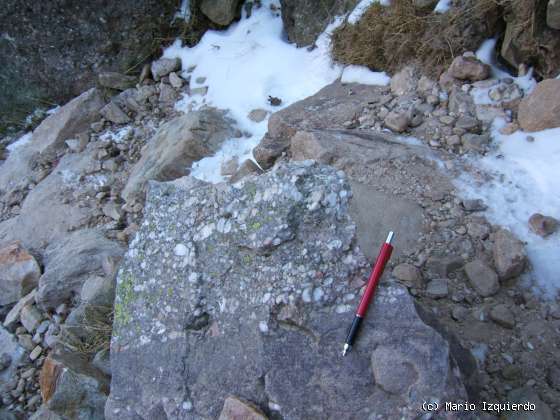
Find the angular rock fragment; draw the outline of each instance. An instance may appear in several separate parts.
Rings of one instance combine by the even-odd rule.
[[[487,297],[496,294],[499,289],[499,283],[497,274],[489,267],[480,260],[474,260],[474,261],[467,263],[464,268],[470,283],[474,290],[482,297]]]
[[[40,268],[34,257],[27,252],[17,241],[8,245],[0,249],[0,307],[18,302],[21,298],[27,294],[36,286],[41,273]]]
[[[527,258],[523,243],[518,239],[508,230],[504,229],[500,229],[495,235],[493,251],[494,263],[501,281],[520,275],[526,267]]]

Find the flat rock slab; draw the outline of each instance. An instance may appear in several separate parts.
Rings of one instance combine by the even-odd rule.
[[[419,414],[423,399],[451,400],[465,397],[465,390],[450,365],[449,344],[436,332],[421,321],[406,290],[394,285],[381,286],[353,351],[343,359],[340,350],[359,298],[356,281],[367,276],[367,263],[355,240],[355,227],[349,215],[350,187],[341,173],[330,167],[307,161],[281,165],[261,176],[248,176],[235,185],[209,185],[188,177],[166,183],[149,182],[144,220],[125,257],[118,275],[113,336],[111,346],[112,385],[104,415],[109,419],[163,418],[176,419],[218,418],[227,398],[232,395],[250,402],[268,414],[290,419],[339,418],[412,418]]]

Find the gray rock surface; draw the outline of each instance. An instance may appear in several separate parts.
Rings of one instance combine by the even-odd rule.
[[[342,15],[346,12],[351,10],[359,2],[356,0],[313,0],[302,2],[295,0],[280,0],[281,8],[282,18],[289,41],[294,43],[299,47],[305,46],[313,44],[318,37],[335,16]]]
[[[98,71],[139,71],[138,64],[154,53],[154,45],[163,37],[174,36],[170,27],[178,5],[176,0],[129,0],[107,3],[103,0],[94,0],[86,3],[79,0],[69,0],[63,4],[58,2],[38,3],[31,0],[5,0],[0,11],[0,26],[4,35],[0,39],[0,62],[11,64],[2,66],[0,72],[0,131],[6,121],[19,121],[39,106],[43,107],[47,104],[62,103],[96,85]]]
[[[451,399],[465,397],[465,392],[450,365],[449,347],[443,338],[419,319],[410,296],[403,288],[391,284],[381,287],[353,351],[344,359],[339,352],[360,293],[355,283],[367,275],[368,267],[355,241],[355,228],[347,212],[351,190],[339,171],[308,161],[281,165],[263,176],[248,176],[235,185],[208,185],[188,177],[166,183],[150,182],[143,221],[119,271],[115,307],[115,321],[111,346],[112,386],[105,412],[107,419],[164,418],[217,418],[228,395],[237,395],[283,418],[302,419],[330,416],[351,418],[372,416],[409,418],[420,413],[420,402],[427,398]],[[400,377],[390,373],[401,365],[404,372]]]
[[[41,274],[41,270],[34,257],[27,252],[19,243],[16,242],[0,249],[0,307],[5,305],[14,304],[31,291],[36,285]]]
[[[560,1],[556,0],[548,0],[547,9],[546,21],[548,26],[553,29],[560,30]]]
[[[99,231],[87,229],[75,232],[59,242],[55,243],[48,247],[45,253],[45,271],[39,281],[39,286],[36,300],[38,304],[45,309],[54,308],[72,296],[73,293],[79,294],[86,278],[94,274],[99,274],[103,272],[102,262],[104,258],[111,257],[119,258],[122,254],[123,250],[120,245],[105,238]]]
[[[115,72],[105,71],[107,72],[101,72],[98,76],[98,80],[100,85],[107,88],[124,91],[129,88],[134,87],[137,81],[137,77],[126,75],[121,73]]]
[[[133,168],[127,183],[122,193],[122,197],[129,203],[141,196],[145,185],[148,180],[166,181],[184,176],[192,163],[216,151],[225,140],[234,136],[232,121],[226,118],[224,112],[209,108],[200,111],[192,112],[178,117],[163,125],[149,142],[143,151],[142,156]]]
[[[131,121],[126,113],[121,109],[119,107],[115,102],[110,102],[102,108],[99,112],[105,119],[113,123],[118,124],[124,124]]]
[[[161,58],[151,63],[151,70],[154,80],[159,81],[161,77],[168,75],[169,73],[177,71],[181,69],[181,63],[180,59],[176,58],[172,59],[168,58]]]

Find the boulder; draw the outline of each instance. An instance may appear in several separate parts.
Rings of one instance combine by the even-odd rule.
[[[350,188],[342,173],[330,167],[308,161],[283,164],[262,175],[246,177],[235,185],[223,184],[216,186],[188,177],[166,183],[150,182],[143,221],[118,273],[113,336],[111,344],[112,384],[105,412],[106,419],[163,418],[219,418],[226,397],[237,395],[279,418],[303,419],[332,417],[351,418],[412,418],[421,414],[421,402],[427,398],[450,400],[467,396],[455,372],[447,341],[418,318],[412,297],[398,285],[381,285],[353,350],[342,360],[340,347],[360,296],[355,281],[364,278],[370,270],[355,240],[355,228],[348,214]],[[394,387],[391,371],[397,367],[407,372]]]
[[[539,82],[532,92],[521,101],[518,112],[518,118],[519,124],[523,130],[531,132],[538,131],[551,128],[560,127],[560,79],[548,79]]]
[[[460,80],[477,81],[488,79],[491,73],[491,69],[489,65],[482,62],[474,56],[466,56],[458,56],[454,59],[449,68],[449,74],[453,77]]]
[[[166,181],[184,176],[193,162],[216,152],[225,140],[234,136],[233,122],[225,117],[225,112],[209,108],[182,115],[162,125],[143,150],[140,160],[133,167],[127,183],[122,192],[122,197],[129,203],[142,196],[145,185],[148,180]]]
[[[103,87],[111,89],[123,91],[134,86],[137,82],[137,78],[133,76],[129,76],[121,73],[108,71],[103,72],[99,73],[98,78],[99,84]]]
[[[34,257],[27,252],[18,242],[14,242],[5,247],[0,248],[0,307],[16,303],[24,296],[30,292],[36,285],[41,274],[41,270]]]
[[[488,297],[497,293],[499,289],[499,283],[497,274],[493,270],[480,260],[473,260],[465,265],[464,269],[470,284],[479,295],[483,297]]]
[[[3,326],[11,330],[20,320],[21,310],[22,312],[23,308],[34,303],[36,294],[36,289],[35,289],[19,300],[14,306],[8,313],[4,319]]]
[[[493,250],[494,263],[500,280],[504,280],[515,277],[521,274],[525,268],[527,261],[527,256],[522,242],[518,239],[507,229],[501,229],[495,234]]]
[[[337,81],[325,87],[314,95],[272,114],[268,121],[268,132],[253,152],[255,159],[264,170],[271,167],[275,160],[290,147],[292,137],[300,130],[317,130],[340,129],[346,121],[352,121],[356,115],[360,115],[365,105],[369,102],[378,102],[387,92],[387,87],[368,85],[358,85],[346,86]]]
[[[553,29],[560,30],[560,0],[548,0],[547,9],[546,21],[548,26]]]
[[[54,351],[45,359],[40,376],[40,386],[42,398],[46,408],[64,418],[100,420],[104,419],[103,412],[109,390],[109,383],[108,378],[90,364],[87,359],[76,353],[71,354]]]
[[[353,9],[359,0],[312,0],[304,2],[296,0],[280,0],[283,25],[288,37],[288,40],[300,47],[314,44],[318,36],[323,32],[334,16],[342,15]]]
[[[74,294],[79,294],[86,279],[95,274],[103,274],[103,260],[109,257],[119,258],[124,252],[120,245],[105,238],[101,232],[91,229],[85,229],[73,233],[63,240],[54,243],[45,250],[45,271],[39,281],[39,286],[36,300],[38,305],[45,309],[53,309],[68,299]]]
[[[221,26],[228,26],[235,18],[239,14],[242,2],[239,0],[202,0],[200,7],[201,12],[214,23]]]
[[[114,102],[110,102],[100,110],[100,114],[107,120],[113,123],[118,124],[125,124],[131,121],[127,114]]]
[[[181,60],[178,58],[169,59],[171,58],[161,58],[151,63],[151,70],[154,80],[159,81],[163,77],[168,75],[169,73],[179,71],[181,68]]]
[[[53,159],[57,152],[65,149],[65,141],[84,131],[88,130],[91,123],[100,117],[99,111],[104,105],[104,101],[98,89],[90,89],[72,100],[45,119],[35,130],[30,141],[18,149],[16,153],[11,154],[4,164],[0,166],[0,188],[4,193],[26,188],[36,175],[37,159]]]
[[[415,68],[411,66],[407,66],[398,72],[392,77],[390,82],[391,92],[395,95],[399,96],[410,93],[415,93],[418,86],[418,77],[416,73]]]
[[[18,366],[24,362],[25,358],[25,349],[19,345],[16,337],[8,332],[7,330],[0,326],[0,356],[5,355],[4,358],[4,368],[0,372],[0,395],[7,391],[10,391],[8,383],[16,374]]]
[[[18,240],[28,250],[41,253],[51,242],[59,240],[67,236],[69,232],[86,225],[92,216],[92,210],[97,204],[94,197],[101,187],[107,184],[108,178],[98,173],[101,169],[99,161],[95,157],[95,149],[89,147],[84,152],[67,154],[63,157],[53,171],[30,191],[21,206],[20,215],[0,223],[0,245]],[[80,197],[79,206],[74,197]]]

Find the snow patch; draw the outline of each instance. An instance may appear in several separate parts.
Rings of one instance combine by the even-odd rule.
[[[32,132],[28,132],[21,136],[15,141],[7,146],[6,149],[10,152],[12,152],[18,148],[25,145],[29,143],[32,137]]]
[[[179,10],[175,13],[174,18],[175,19],[181,19],[185,21],[185,22],[189,22],[191,19],[190,0],[182,0]]]
[[[333,63],[330,54],[330,33],[343,22],[343,18],[337,18],[317,40],[315,49],[300,48],[285,42],[279,2],[263,0],[261,8],[254,8],[250,17],[243,10],[241,20],[224,31],[207,31],[199,43],[191,48],[182,45],[179,39],[164,51],[163,57],[181,59],[184,78],[190,76],[190,88],[205,86],[209,88],[206,95],[185,96],[177,102],[176,109],[185,112],[196,110],[208,105],[227,110],[245,136],[228,140],[217,154],[195,163],[192,167],[191,175],[202,180],[217,183],[225,180],[220,173],[221,164],[236,154],[240,163],[247,159],[253,159],[252,150],[260,141],[267,130],[267,119],[259,123],[251,121],[248,117],[249,112],[258,108],[274,112],[312,95],[341,76],[342,67]],[[268,101],[269,96],[281,98],[281,106],[272,106]],[[205,78],[204,83],[195,83],[198,78]],[[194,67],[192,73],[186,72]]]
[[[352,12],[348,16],[347,21],[351,24],[356,24],[361,18],[368,8],[375,3],[379,3],[384,6],[390,6],[390,0],[361,0],[355,7]]]
[[[439,0],[437,4],[434,9],[434,12],[437,13],[444,13],[450,10],[451,6],[451,0]]]
[[[345,67],[342,73],[341,78],[341,83],[359,83],[369,85],[380,85],[384,86],[389,84],[391,79],[385,72],[374,72],[364,66],[350,65]]]
[[[492,176],[492,180],[478,179],[474,176],[465,174],[457,180],[456,184],[467,198],[482,198],[488,206],[486,217],[493,223],[507,227],[521,239],[526,242],[526,249],[533,269],[526,278],[539,294],[552,299],[560,288],[560,232],[543,239],[529,229],[528,220],[533,213],[540,213],[560,219],[560,190],[558,161],[560,161],[560,128],[546,130],[530,133],[518,131],[510,135],[500,134],[499,129],[505,125],[504,119],[497,119],[492,126],[492,137],[497,150],[482,158],[472,160],[473,165],[482,170],[482,176],[486,173]],[[526,140],[528,133],[535,139],[532,143]]]

